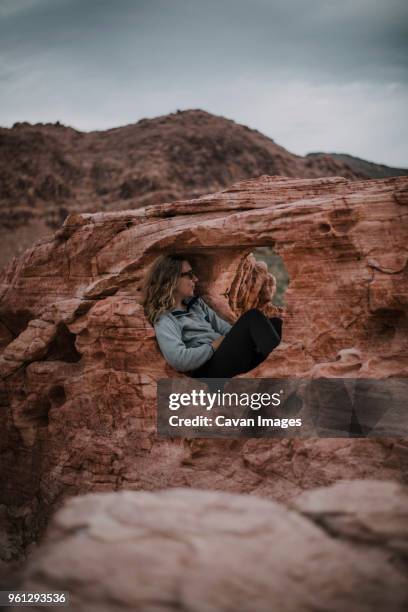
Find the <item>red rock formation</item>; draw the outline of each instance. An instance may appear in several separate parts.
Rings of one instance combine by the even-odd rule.
[[[288,500],[302,490],[341,479],[374,476],[400,481],[407,475],[407,454],[405,444],[394,440],[354,439],[284,440],[177,440],[158,438],[155,432],[156,380],[176,375],[162,358],[139,302],[144,271],[159,254],[173,250],[188,254],[200,279],[200,293],[226,318],[232,320],[253,305],[271,313],[274,282],[249,253],[257,246],[271,246],[283,259],[291,280],[285,298],[283,342],[252,375],[261,376],[407,377],[408,369],[407,305],[408,301],[406,205],[408,178],[355,182],[334,178],[309,180],[263,177],[199,199],[114,213],[72,214],[53,237],[32,248],[11,264],[2,279],[0,309],[3,349],[0,366],[3,375],[1,440],[3,521],[13,524],[6,549],[11,552],[37,536],[51,512],[65,497],[91,491],[108,491],[125,488],[151,490],[168,486],[189,486],[253,493],[277,499]]]
[[[224,188],[239,180],[269,174],[297,177],[343,176],[350,179],[367,178],[366,173],[351,169],[348,164],[326,155],[305,158],[291,153],[257,131],[199,110],[188,110],[110,130],[85,133],[58,124],[38,124],[18,123],[11,129],[0,129],[0,268],[9,261],[12,255],[32,245],[35,241],[59,227],[69,213],[120,210],[195,197]]]

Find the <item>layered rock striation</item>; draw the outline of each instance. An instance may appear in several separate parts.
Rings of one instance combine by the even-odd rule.
[[[251,493],[279,500],[289,500],[302,491],[345,478],[375,477],[403,482],[408,473],[407,448],[403,440],[379,439],[240,440],[167,439],[156,436],[156,385],[158,378],[180,376],[164,362],[140,304],[143,279],[149,265],[162,253],[177,251],[189,258],[200,280],[199,293],[225,318],[231,321],[253,306],[273,315],[275,282],[264,265],[250,254],[256,247],[269,246],[282,257],[291,281],[285,295],[283,343],[249,377],[330,377],[373,378],[406,377],[408,373],[408,267],[407,178],[351,182],[343,178],[297,179],[268,176],[241,182],[224,191],[196,199],[118,212],[70,215],[58,231],[14,260],[2,276],[0,310],[1,370],[1,522],[6,526],[3,557],[10,560],[41,534],[51,512],[68,497],[92,491],[149,490],[181,486]]]

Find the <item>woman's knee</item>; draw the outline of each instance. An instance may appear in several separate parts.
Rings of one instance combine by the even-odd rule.
[[[282,333],[282,321],[279,317],[269,318],[259,310],[254,308],[245,312],[239,319],[243,325],[254,332],[254,330],[258,330],[258,333],[263,333],[267,336],[269,336],[269,330],[273,336],[278,336],[278,345],[280,341]]]
[[[269,328],[272,322],[270,318],[269,318],[261,311],[255,308],[247,311],[248,319],[256,325],[260,325],[265,329]],[[274,326],[279,328],[279,325]]]
[[[279,336],[280,338],[282,337],[282,333],[283,321],[281,318],[277,317],[271,317],[273,318],[269,318],[269,320],[271,324],[272,325]]]
[[[244,316],[251,319],[260,319],[265,318],[265,315],[259,310],[255,308],[246,311],[243,316]]]

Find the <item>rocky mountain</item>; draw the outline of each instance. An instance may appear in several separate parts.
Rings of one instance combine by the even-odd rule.
[[[59,227],[70,212],[91,212],[133,209],[153,204],[191,198],[222,189],[239,180],[267,175],[307,178],[341,176],[351,180],[367,177],[363,172],[332,156],[326,155],[300,157],[291,153],[258,131],[200,110],[187,110],[104,131],[82,132],[59,124],[41,124],[17,123],[10,129],[0,127],[0,267],[39,238]]]
[[[323,153],[320,152],[316,153],[310,153],[305,157],[316,161],[323,158],[323,159],[327,156],[341,162],[345,163],[357,173],[364,174],[366,178],[385,178],[395,176],[404,176],[408,175],[408,169],[391,167],[383,164],[378,164],[356,157],[347,154],[329,153]]]

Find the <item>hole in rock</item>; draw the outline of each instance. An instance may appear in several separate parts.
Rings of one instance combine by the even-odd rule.
[[[227,271],[233,274],[239,271],[242,264],[244,264],[244,274],[245,270],[244,258],[248,255],[253,255],[257,261],[263,261],[266,265],[269,273],[276,278],[276,292],[272,299],[272,303],[278,306],[285,307],[284,296],[290,281],[288,272],[282,257],[269,246],[263,246],[252,249],[248,248],[239,250],[235,248],[223,248],[223,247],[203,249],[199,251],[195,249],[175,249],[168,252],[184,255],[190,263],[199,279],[197,286],[198,293],[211,293],[211,286]],[[146,270],[150,267],[159,255],[163,255],[163,250],[159,253],[150,253],[146,263]],[[141,276],[134,290],[140,300],[141,299],[144,278]],[[232,289],[232,284],[224,295],[228,296]],[[228,279],[234,282],[234,275]]]
[[[368,333],[373,334],[381,341],[391,341],[394,337],[398,329],[404,329],[408,331],[408,318],[405,312],[395,309],[380,309],[373,313],[368,321],[367,328]]]
[[[50,361],[58,360],[68,362],[77,362],[81,359],[81,355],[77,350],[75,346],[75,341],[76,335],[69,331],[69,330],[64,323],[58,323],[57,332],[56,336],[50,345],[46,357],[45,355],[45,360]]]
[[[256,260],[265,262],[268,268],[268,271],[276,278],[276,292],[272,300],[275,305],[281,306],[285,306],[284,295],[288,286],[290,281],[288,272],[285,265],[284,261],[281,256],[270,247],[257,247],[253,252],[253,254]]]
[[[66,399],[65,390],[63,386],[61,385],[54,385],[50,390],[48,394],[51,401],[54,405],[59,406],[63,405],[65,403]]]
[[[331,225],[327,223],[320,223],[318,227],[319,227],[319,230],[323,233],[328,233],[331,229]]]

